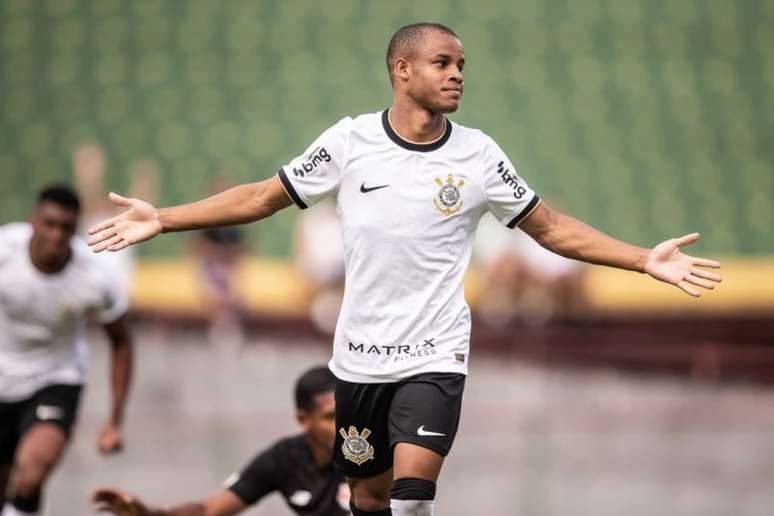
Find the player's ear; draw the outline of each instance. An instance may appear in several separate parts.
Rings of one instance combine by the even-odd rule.
[[[407,59],[402,57],[397,57],[394,62],[393,67],[393,74],[396,80],[407,81],[409,78],[409,69],[410,65]]]
[[[299,424],[304,430],[307,430],[309,425],[310,419],[310,413],[303,409],[297,409],[296,413],[296,417]]]

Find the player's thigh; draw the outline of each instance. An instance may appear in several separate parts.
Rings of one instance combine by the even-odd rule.
[[[429,474],[438,469],[451,449],[458,429],[465,379],[465,375],[448,373],[427,373],[410,378],[397,388],[391,406],[389,423],[390,443],[395,450],[395,478],[403,478],[405,471],[425,471]],[[397,447],[401,442],[413,446],[401,446],[399,451]]]
[[[420,478],[436,482],[440,474],[445,457],[442,455],[428,448],[414,444],[405,442],[398,442],[394,448],[394,457],[393,478],[396,480],[402,478]]]
[[[392,468],[392,457],[389,440],[388,428],[389,409],[396,384],[360,384],[337,380],[335,391],[336,410],[335,415],[337,431],[333,459],[340,471],[347,477],[353,479],[368,479],[380,476]]]
[[[76,419],[81,392],[81,386],[65,385],[55,385],[45,387],[35,394],[25,405],[20,420],[20,438],[14,460],[14,467],[23,480],[36,480],[40,476],[45,476],[60,459]]]
[[[59,462],[67,443],[67,437],[61,426],[47,422],[37,422],[28,428],[21,438],[16,454],[14,464],[15,474],[19,476],[21,480],[34,482],[42,481],[51,469]]]

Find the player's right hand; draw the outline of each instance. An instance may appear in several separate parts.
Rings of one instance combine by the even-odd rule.
[[[110,513],[120,516],[153,516],[157,514],[148,509],[140,500],[133,496],[120,490],[113,488],[98,488],[91,494],[91,502],[95,505],[95,509],[99,512]]]
[[[109,197],[112,202],[121,207],[127,208],[127,210],[118,215],[91,227],[88,232],[93,237],[87,242],[94,252],[109,251],[119,251],[129,246],[152,238],[162,232],[162,226],[157,209],[149,203],[135,198],[126,198],[114,193],[110,193]]]

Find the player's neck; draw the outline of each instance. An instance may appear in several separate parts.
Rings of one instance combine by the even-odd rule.
[[[34,237],[30,241],[28,249],[30,259],[34,267],[41,272],[47,274],[53,274],[61,271],[66,266],[70,259],[72,253],[70,249],[63,258],[57,257],[47,258],[42,256],[37,250],[37,248]]]
[[[445,131],[447,121],[443,113],[437,112],[433,112],[427,109],[416,106],[408,106],[398,103],[394,103],[390,109],[388,115],[389,122],[393,130],[403,139],[413,143],[430,143],[441,138]]]

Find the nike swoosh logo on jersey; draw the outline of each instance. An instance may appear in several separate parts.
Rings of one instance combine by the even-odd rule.
[[[361,193],[367,193],[376,190],[388,187],[389,185],[383,185],[372,187],[366,187],[364,182],[363,184],[362,182],[360,189]]]
[[[445,436],[446,434],[424,430],[424,425],[423,425],[419,427],[417,431],[417,435],[422,436]]]
[[[64,415],[64,411],[60,407],[56,406],[43,405],[39,405],[36,409],[36,416],[39,420],[43,421],[50,420],[62,420]]]

